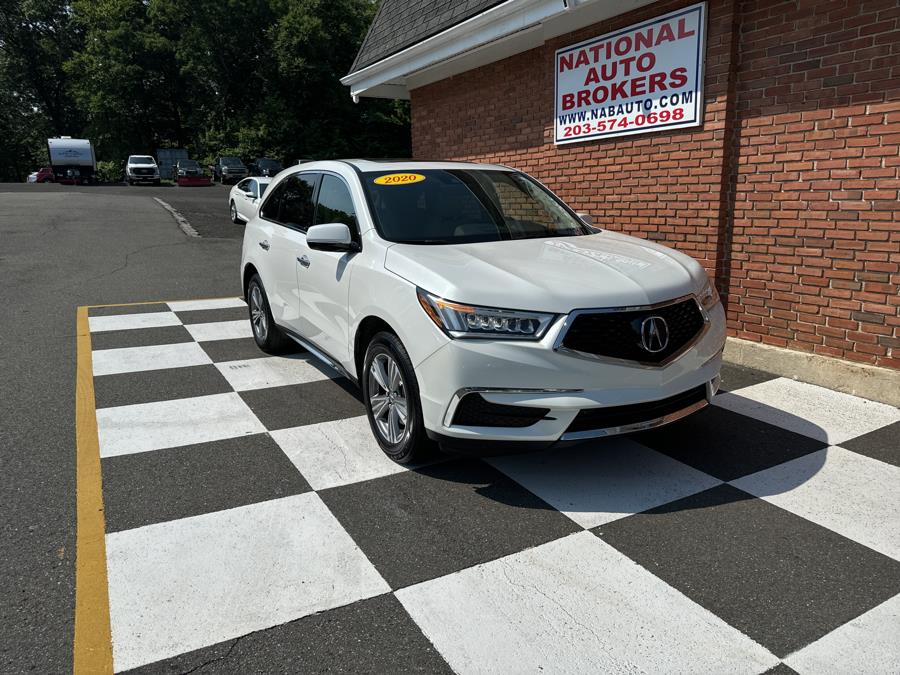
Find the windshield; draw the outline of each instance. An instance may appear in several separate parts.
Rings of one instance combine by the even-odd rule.
[[[274,160],[268,159],[260,159],[257,163],[259,167],[269,168],[273,168],[280,167],[280,164]]]
[[[235,157],[222,157],[221,159],[221,163],[224,164],[242,164],[241,160]]]
[[[198,162],[195,160],[179,160],[178,166],[182,168],[198,168]]]
[[[423,244],[447,244],[535,238],[586,235],[593,232],[566,207],[535,181],[520,173],[492,170],[461,169],[457,170],[423,170],[412,172],[369,172],[362,175],[381,237],[393,242]]]
[[[149,156],[130,156],[128,162],[135,164],[154,164],[155,162],[153,158]]]

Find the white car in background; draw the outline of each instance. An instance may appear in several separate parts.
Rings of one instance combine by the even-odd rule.
[[[160,175],[158,166],[155,159],[151,156],[141,155],[132,155],[127,158],[125,174],[126,180],[129,185],[133,185],[137,183],[151,183],[155,185],[160,185]]]
[[[260,202],[267,188],[273,179],[268,177],[255,177],[242,180],[233,186],[229,193],[229,211],[232,222],[238,224],[248,221],[256,215]]]
[[[415,461],[432,442],[482,453],[491,448],[530,448],[651,428],[677,419],[706,406],[718,389],[726,317],[716,291],[703,268],[690,257],[655,243],[608,231],[596,231],[534,178],[503,166],[445,162],[379,162],[357,160],[311,162],[284,170],[273,181],[244,234],[241,273],[255,341],[265,351],[276,351],[291,338],[359,384],[373,433],[384,452],[400,464]]]

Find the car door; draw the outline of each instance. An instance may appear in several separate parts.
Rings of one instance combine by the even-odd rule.
[[[304,172],[289,176],[279,183],[279,211],[269,244],[268,255],[273,287],[266,289],[276,323],[302,334],[301,317],[297,270],[300,258],[308,252],[304,234],[314,220],[314,199],[319,173]]]
[[[257,190],[256,181],[252,179],[245,179],[237,184],[238,192],[236,200],[236,207],[240,215],[247,221],[248,221],[256,215],[257,203]]]
[[[357,252],[322,251],[305,246],[298,269],[298,280],[302,334],[338,361],[349,361],[349,342],[348,313],[349,288],[353,262],[357,256]],[[318,190],[314,224],[322,224],[339,222],[348,225],[354,240],[359,245],[360,239],[355,207],[349,188],[344,179],[335,174],[323,173]]]

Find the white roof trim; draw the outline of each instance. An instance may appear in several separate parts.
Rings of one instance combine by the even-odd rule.
[[[657,0],[509,0],[364,68],[350,73],[340,80],[349,87],[355,101],[361,96],[400,99],[409,99],[409,90],[513,55],[541,45],[545,40],[632,10]]]

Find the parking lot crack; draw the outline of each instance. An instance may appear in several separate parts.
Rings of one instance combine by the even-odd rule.
[[[182,675],[187,675],[201,671],[208,666],[218,662],[225,661],[230,657],[236,646],[245,636],[241,636],[234,639],[229,647],[228,651],[223,655],[206,661],[187,671],[183,671]]]

